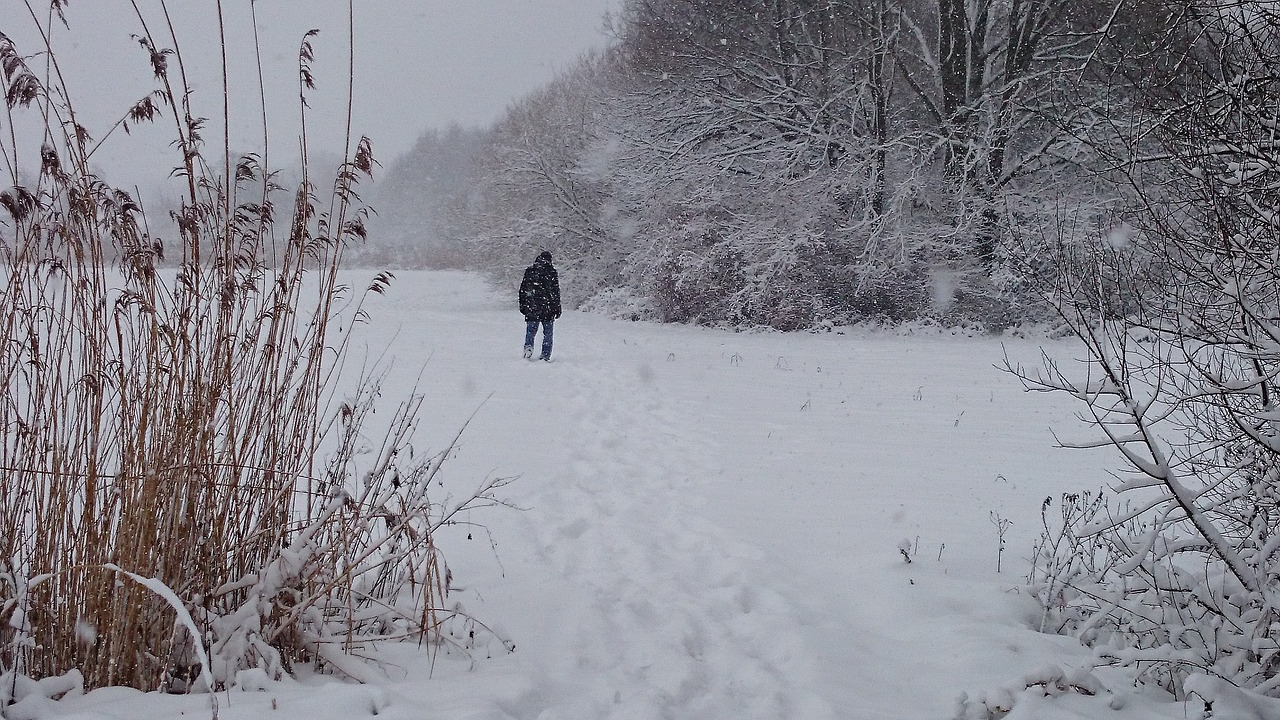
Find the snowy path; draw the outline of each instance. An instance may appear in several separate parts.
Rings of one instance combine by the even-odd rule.
[[[760,554],[751,546],[731,537],[701,515],[695,486],[712,473],[711,439],[700,424],[661,401],[648,372],[575,373],[575,384],[568,406],[578,422],[570,436],[569,462],[562,480],[541,496],[541,505],[556,515],[538,538],[550,565],[568,581],[587,589],[592,599],[590,621],[578,625],[569,646],[577,651],[576,664],[604,702],[583,709],[582,718],[804,717],[820,720],[833,714],[814,687],[815,679],[782,597],[749,575],[741,559]]]
[[[1020,617],[1031,612],[1017,591],[1044,497],[1101,485],[1105,457],[1053,449],[1049,428],[1079,433],[1064,399],[1024,394],[1014,379],[992,367],[1003,357],[1001,343],[990,339],[851,335],[746,334],[621,322],[570,312],[558,324],[554,364],[519,360],[520,317],[470,275],[406,273],[372,309],[371,348],[389,343],[398,359],[383,397],[408,390],[426,358],[427,428],[438,445],[484,402],[445,472],[448,485],[461,490],[487,474],[521,475],[509,492],[524,511],[488,511],[469,518],[489,528],[468,543],[461,527],[441,540],[461,589],[454,598],[517,644],[512,655],[490,640],[472,653],[476,666],[447,658],[437,661],[432,680],[409,647],[390,652],[393,680],[384,688],[278,689],[233,697],[221,718],[260,717],[269,697],[283,708],[310,706],[333,693],[333,706],[376,707],[381,717],[493,720],[951,718],[959,695],[1008,685],[1038,666],[1080,654],[1069,641],[1032,633]],[[996,516],[1013,521],[998,575]],[[1039,351],[1032,341],[1011,341],[1010,356],[1031,362]],[[916,545],[914,563],[905,564],[897,546],[904,538]],[[193,709],[180,698],[164,707]]]
[[[496,392],[470,436],[468,451],[504,460],[503,472],[520,472],[521,532],[512,539],[493,521],[508,578],[474,579],[487,601],[480,614],[503,622],[524,654],[523,669],[537,668],[539,691],[505,705],[513,717],[580,718],[788,718],[949,716],[959,694],[1013,682],[1070,643],[1033,634],[1019,626],[1017,586],[1044,496],[1082,489],[1076,474],[1088,467],[1085,488],[1101,483],[1100,458],[1053,449],[1049,426],[1075,428],[1061,399],[1025,394],[1013,379],[992,366],[1002,360],[1002,344],[991,339],[872,336],[753,335],[628,323],[572,313],[558,324],[555,364],[517,361],[519,319],[498,299],[476,294],[438,322],[469,327],[465,344],[432,347],[437,372],[459,374],[458,385]],[[998,541],[992,513],[1013,520],[1002,575],[994,574]],[[919,546],[915,564],[906,565],[896,547],[905,537]],[[1015,342],[1010,354],[1033,362],[1037,345]],[[533,540],[528,552],[511,546],[522,536]],[[504,585],[518,597],[497,601]],[[528,591],[542,597],[525,605]]]

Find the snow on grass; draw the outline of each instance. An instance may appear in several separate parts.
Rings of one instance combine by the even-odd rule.
[[[1117,687],[1096,696],[1055,689],[1087,661],[1088,653],[1071,639],[1035,633],[1036,607],[1020,589],[1044,498],[1097,488],[1107,482],[1107,453],[1055,449],[1053,433],[1078,439],[1088,432],[1062,397],[1025,393],[1016,379],[998,369],[1006,352],[1016,362],[1035,363],[1041,349],[1035,340],[880,334],[754,334],[620,321],[574,312],[557,322],[553,364],[521,360],[522,325],[511,294],[492,293],[474,276],[459,273],[402,273],[385,297],[376,299],[367,333],[371,357],[389,346],[396,363],[384,387],[383,400],[393,404],[423,373],[425,450],[438,450],[482,403],[455,456],[442,469],[453,488],[494,475],[520,475],[508,497],[525,510],[477,510],[440,538],[457,586],[451,598],[494,630],[457,623],[455,648],[387,647],[377,655],[387,680],[361,687],[322,676],[247,684],[259,691],[226,693],[219,717],[321,720],[370,716],[397,718],[719,719],[950,718],[1013,705],[1012,718],[1184,718],[1184,706]],[[208,715],[206,700],[109,689],[66,699],[42,717],[171,718]],[[996,572],[1000,522],[1008,522],[1001,574]],[[1051,342],[1046,349],[1064,360],[1075,351],[1070,342]]]

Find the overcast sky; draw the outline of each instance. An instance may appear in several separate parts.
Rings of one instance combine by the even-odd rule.
[[[386,166],[426,129],[450,124],[481,125],[494,121],[508,104],[546,82],[586,51],[606,45],[603,17],[618,0],[355,0],[355,101],[354,134],[372,137],[377,158]],[[315,27],[322,31],[314,41],[317,90],[309,95],[308,119],[313,146],[340,153],[344,127],[348,47],[346,0],[256,0],[266,82],[273,167],[293,161],[297,154],[298,84],[297,51],[304,32]],[[99,138],[131,105],[156,86],[145,55],[131,36],[141,33],[142,24],[128,0],[71,0],[66,8],[70,32],[58,26],[52,42],[80,113],[80,122]],[[216,5],[215,0],[168,0],[170,13],[192,87],[195,114],[211,119],[205,135],[209,157],[220,157],[222,98]],[[223,0],[230,57],[232,151],[257,149],[263,136],[249,0]],[[173,137],[170,123],[162,128],[111,137],[94,160],[118,184],[149,185],[178,161],[162,144]],[[14,39],[23,53],[31,57],[43,48],[23,0],[0,0],[0,31]],[[146,24],[159,45],[172,46],[159,0],[137,0]],[[33,7],[48,7],[48,0],[30,0]],[[41,57],[28,58],[34,66],[44,67]]]

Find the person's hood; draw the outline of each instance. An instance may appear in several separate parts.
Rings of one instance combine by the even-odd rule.
[[[537,264],[550,265],[552,262],[552,254],[548,251],[542,251],[537,257],[535,263]]]

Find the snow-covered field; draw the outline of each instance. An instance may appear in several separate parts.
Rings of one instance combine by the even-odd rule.
[[[1038,698],[1023,689],[1051,664],[1070,671],[1089,657],[1073,640],[1033,632],[1037,609],[1020,588],[1044,499],[1104,485],[1113,458],[1105,453],[1056,449],[1054,437],[1087,437],[1067,398],[1025,392],[1015,378],[997,368],[1006,351],[1014,361],[1037,363],[1041,341],[884,333],[756,334],[623,322],[572,312],[557,323],[554,363],[521,360],[522,324],[511,293],[495,295],[475,276],[458,273],[401,273],[386,296],[375,299],[365,336],[373,356],[389,345],[395,362],[382,396],[389,407],[421,377],[427,423],[419,445],[443,446],[478,407],[457,454],[445,467],[445,487],[464,494],[488,475],[519,476],[507,495],[520,508],[477,511],[441,539],[454,575],[454,600],[498,634],[457,624],[458,642],[474,649],[432,653],[410,645],[388,647],[378,656],[386,679],[363,686],[315,676],[218,695],[219,717],[318,720],[365,717],[495,720],[949,718],[980,712],[979,698],[1015,697],[1013,718],[1198,718],[1197,709],[1114,686],[1115,695]],[[42,716],[89,719],[208,717],[208,698],[107,689],[45,707]],[[1052,356],[1070,358],[1076,347],[1064,340],[1046,344]],[[1002,556],[997,525],[1009,520]]]

